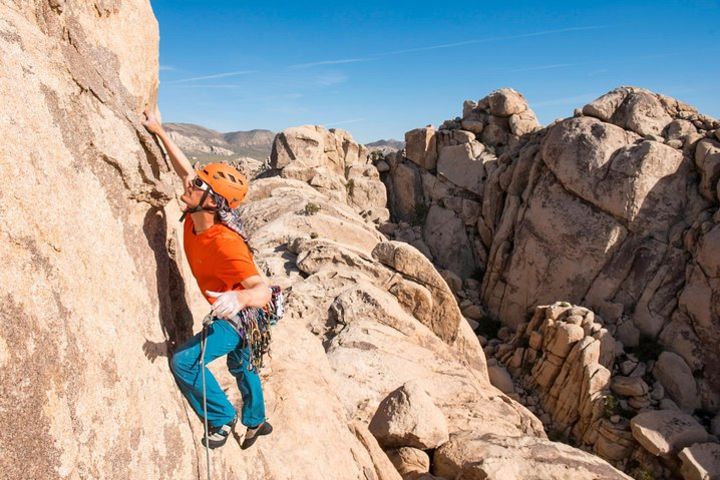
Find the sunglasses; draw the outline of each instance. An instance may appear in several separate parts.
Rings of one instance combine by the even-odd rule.
[[[193,187],[203,191],[206,191],[210,189],[210,186],[200,178],[199,177],[195,177],[192,182]]]

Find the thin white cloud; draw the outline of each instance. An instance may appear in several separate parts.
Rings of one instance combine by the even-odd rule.
[[[159,71],[174,71],[175,69],[176,68],[170,65],[160,65],[159,67]]]
[[[373,60],[374,59],[365,57],[363,58],[352,58],[344,59],[328,60],[305,63],[301,64],[291,65],[286,68],[290,69],[304,69],[319,66],[331,65],[344,64],[363,62]]]
[[[165,82],[165,84],[176,84],[203,80],[212,79],[224,78],[243,75],[257,73],[257,70],[244,70],[240,71],[225,72],[216,74],[194,77],[176,80]]]
[[[601,25],[594,26],[572,27],[560,29],[549,30],[504,36],[490,37],[482,39],[474,39],[458,42],[434,45],[405,49],[386,52],[378,54],[378,56],[383,56],[424,51],[462,46],[474,44],[533,37],[578,31],[593,30],[607,28],[607,26]]]
[[[181,83],[165,82],[164,85],[170,84],[169,86],[174,88],[195,89],[226,89],[243,88],[247,88],[247,85],[237,84],[187,84]]]
[[[608,27],[604,25],[590,25],[592,26],[571,27],[559,29],[548,30],[505,36],[490,37],[481,39],[474,39],[463,41],[418,47],[377,53],[372,55],[361,57],[320,61],[291,65],[286,68],[290,69],[304,69],[319,66],[343,64],[372,61],[384,56],[388,56],[441,49],[457,47],[475,44],[524,38],[541,36],[578,31],[594,30]]]

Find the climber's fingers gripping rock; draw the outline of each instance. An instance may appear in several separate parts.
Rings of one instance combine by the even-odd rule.
[[[150,132],[156,134],[160,133],[162,127],[160,123],[154,115],[146,110],[143,113],[143,117],[141,121],[142,125]]]

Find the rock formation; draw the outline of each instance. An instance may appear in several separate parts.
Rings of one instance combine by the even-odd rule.
[[[572,433],[579,444],[590,444],[606,458],[617,460],[636,447],[626,420],[619,428],[601,415],[602,397],[617,396],[628,411],[637,412],[647,408],[678,408],[696,416],[711,431],[710,420],[720,412],[720,365],[717,357],[720,322],[714,299],[720,291],[715,263],[720,256],[718,203],[720,191],[720,123],[682,102],[635,87],[620,87],[576,111],[574,116],[541,129],[521,95],[510,89],[500,89],[477,102],[465,101],[462,118],[407,132],[405,150],[381,159],[390,168],[381,176],[387,187],[393,223],[382,225],[383,232],[416,246],[440,269],[460,301],[463,313],[473,321],[491,358],[490,377],[508,393],[516,391],[505,370],[506,365],[533,404],[548,408],[546,425],[559,427],[559,433]],[[535,306],[552,304],[558,299],[584,307],[564,318],[545,317]],[[580,395],[570,403],[557,394],[567,391],[569,381]],[[608,347],[598,353],[595,342]],[[494,320],[506,325],[498,332]]]

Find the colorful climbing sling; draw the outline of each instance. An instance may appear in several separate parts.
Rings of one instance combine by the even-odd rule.
[[[271,326],[275,326],[284,313],[284,300],[282,291],[279,286],[271,286],[272,295],[271,299],[265,307],[261,308],[252,307],[241,310],[235,317],[229,320],[243,340],[243,348],[250,345],[250,359],[247,370],[257,369],[263,367],[263,357],[270,351],[271,333]]]

